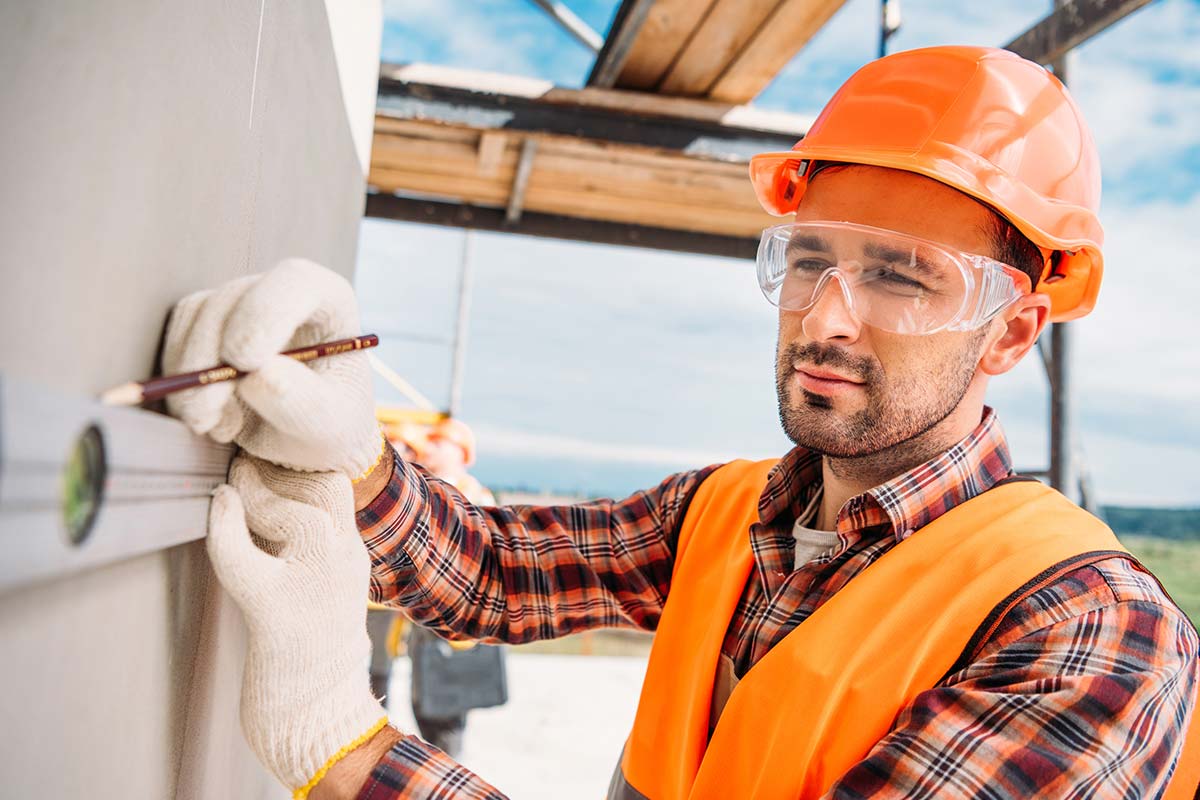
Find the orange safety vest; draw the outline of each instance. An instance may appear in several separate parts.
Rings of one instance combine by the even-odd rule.
[[[747,531],[758,518],[758,501],[774,461],[739,461],[716,470],[696,491],[681,527],[670,591],[655,637],[635,721],[607,795],[612,800],[791,800],[820,797],[888,733],[898,713],[917,696],[975,657],[1008,611],[1024,598],[1080,566],[1116,556],[1132,559],[1105,524],[1037,481],[1006,482],[949,511],[880,557],[772,648],[734,688],[709,741],[710,708],[718,661],[726,631],[754,564]],[[1166,798],[1188,798],[1200,775],[1200,714],[1194,714],[1190,734]]]

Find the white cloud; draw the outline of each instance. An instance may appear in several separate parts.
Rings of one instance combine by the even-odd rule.
[[[1080,381],[1090,391],[1132,396],[1149,394],[1188,403],[1194,409],[1200,401],[1200,357],[1196,350],[1196,337],[1200,332],[1196,310],[1200,289],[1200,194],[1182,205],[1163,201],[1126,206],[1115,205],[1101,216],[1107,229],[1105,278],[1095,312],[1080,323]]]
[[[1200,51],[1195,44],[1200,34],[1200,7],[1185,0],[1165,0],[1142,9],[1082,46],[1069,66],[1068,83],[1086,114],[1100,150],[1107,183],[1137,178],[1146,187],[1154,186],[1155,176],[1177,169],[1183,154],[1200,146],[1196,133],[1200,128]],[[1192,191],[1200,191],[1200,177],[1193,173],[1190,180]]]

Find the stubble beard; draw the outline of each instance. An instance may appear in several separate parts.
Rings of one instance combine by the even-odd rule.
[[[834,346],[811,343],[804,345],[791,344],[777,353],[776,366],[780,422],[791,442],[833,459],[871,459],[877,468],[900,471],[927,460],[932,450],[951,443],[929,442],[930,433],[960,405],[975,373],[983,330],[963,351],[944,360],[924,372],[891,383],[873,358],[851,355]],[[791,387],[796,362],[819,367],[829,367],[863,382],[866,406],[848,415],[837,410],[832,399],[802,389],[797,402],[792,402]]]

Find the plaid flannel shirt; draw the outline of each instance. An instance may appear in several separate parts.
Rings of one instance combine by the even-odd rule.
[[[1158,797],[1172,772],[1196,695],[1199,639],[1193,627],[1152,578],[1123,559],[1113,558],[1074,570],[1015,606],[973,662],[920,695],[898,715],[889,734],[829,790],[828,798],[901,798]],[[604,500],[563,507],[471,507],[451,488],[398,459],[389,487],[357,519],[373,560],[372,600],[404,607],[413,619],[447,637],[522,643],[610,625],[655,630],[669,591],[675,543],[685,499],[716,466],[670,476],[657,487],[619,502]],[[792,523],[821,484],[821,457],[797,447],[772,471],[760,500],[760,519],[749,532],[756,565],[731,621],[723,647],[740,676],[866,566],[928,523],[1012,473],[1006,442],[993,412],[988,408],[976,430],[944,454],[845,503],[837,520],[838,544],[833,551],[795,569]],[[504,798],[500,792],[437,749],[410,735],[380,760],[358,797],[362,800],[393,798]]]

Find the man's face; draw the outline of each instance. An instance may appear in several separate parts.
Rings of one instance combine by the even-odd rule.
[[[976,331],[910,335],[895,334],[862,324],[849,311],[838,286],[830,282],[813,306],[804,311],[780,310],[777,352],[777,388],[781,421],[788,436],[794,443],[830,456],[845,458],[871,455],[902,444],[935,427],[954,411],[972,384],[988,325]],[[990,251],[991,212],[970,198],[935,181],[910,173],[874,167],[838,167],[823,171],[813,179],[796,214],[796,221],[847,221],[910,234],[967,252],[987,255]]]

